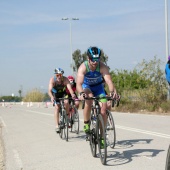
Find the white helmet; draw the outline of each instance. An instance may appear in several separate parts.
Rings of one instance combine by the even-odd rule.
[[[54,73],[55,74],[64,74],[64,70],[60,68],[55,68]]]

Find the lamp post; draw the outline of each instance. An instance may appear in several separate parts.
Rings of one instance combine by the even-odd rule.
[[[70,22],[70,45],[71,59],[71,64],[70,64],[72,75],[74,73],[73,68],[73,63],[72,50],[72,26],[71,21],[74,20],[79,20],[79,18],[62,18],[62,20],[69,20]]]

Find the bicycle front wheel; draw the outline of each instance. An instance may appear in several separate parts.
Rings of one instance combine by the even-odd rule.
[[[59,134],[60,138],[62,138],[64,134],[64,129],[63,131],[64,125],[64,118],[63,118],[61,110],[60,111],[60,120],[59,127],[60,129]]]
[[[116,138],[116,133],[114,121],[112,114],[109,110],[106,111],[108,118],[107,118],[106,133],[106,139],[107,145],[111,147],[112,148],[116,147],[115,146]]]
[[[64,133],[66,141],[68,141],[68,118],[65,110],[63,110],[64,126]]]
[[[169,148],[167,153],[166,164],[165,170],[170,170],[170,146],[169,144]]]
[[[101,161],[104,166],[106,164],[107,152],[107,146],[106,139],[105,128],[103,119],[101,114],[99,114],[98,117],[96,124],[97,123],[96,131],[97,129],[97,135],[98,147],[100,158]]]
[[[97,130],[96,118],[94,121],[94,111],[92,108],[91,115],[90,125],[91,124],[90,126],[91,130],[89,131],[91,131],[89,135],[89,142],[91,150],[92,156],[95,157],[96,157],[96,153],[97,139],[96,128]]]

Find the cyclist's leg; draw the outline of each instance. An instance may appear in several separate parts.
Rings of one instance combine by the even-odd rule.
[[[107,101],[107,110],[111,111],[111,101]]]
[[[106,125],[107,119],[106,111],[107,107],[107,102],[102,102],[104,103],[100,103],[101,110],[101,114],[103,118],[104,122],[104,125]]]
[[[56,102],[54,113],[54,119],[56,127],[55,129],[57,133],[58,131],[59,133],[59,113],[60,107],[59,102],[57,99]]]
[[[102,97],[106,96],[105,90],[103,84],[100,84],[94,87],[92,87],[92,89],[94,96],[97,96]],[[106,125],[107,119],[106,111],[107,107],[107,99],[102,99],[100,100],[101,114],[102,116],[104,121],[104,125]]]
[[[78,111],[79,105],[79,101],[75,101],[75,105]]]
[[[64,105],[66,110],[66,114],[69,115],[69,100],[64,100]]]
[[[85,102],[85,106],[83,111],[84,121],[84,130],[85,132],[89,132],[90,128],[90,124],[89,126],[90,120],[90,116],[92,101],[90,100],[86,100]],[[89,86],[83,84],[83,90],[87,96],[88,97],[92,97],[93,95],[91,91]]]

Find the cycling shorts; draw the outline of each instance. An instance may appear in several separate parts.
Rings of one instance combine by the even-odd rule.
[[[56,104],[59,104],[60,102],[60,100],[56,98],[65,98],[66,94],[67,96],[66,92],[62,93],[54,93],[52,92],[54,99],[55,97]]]
[[[82,86],[83,90],[86,89],[88,89],[93,93],[94,97],[102,97],[106,96],[105,90],[103,84],[99,84],[95,86],[91,86],[83,83]],[[100,101],[103,103],[107,102],[107,99],[101,99]]]

